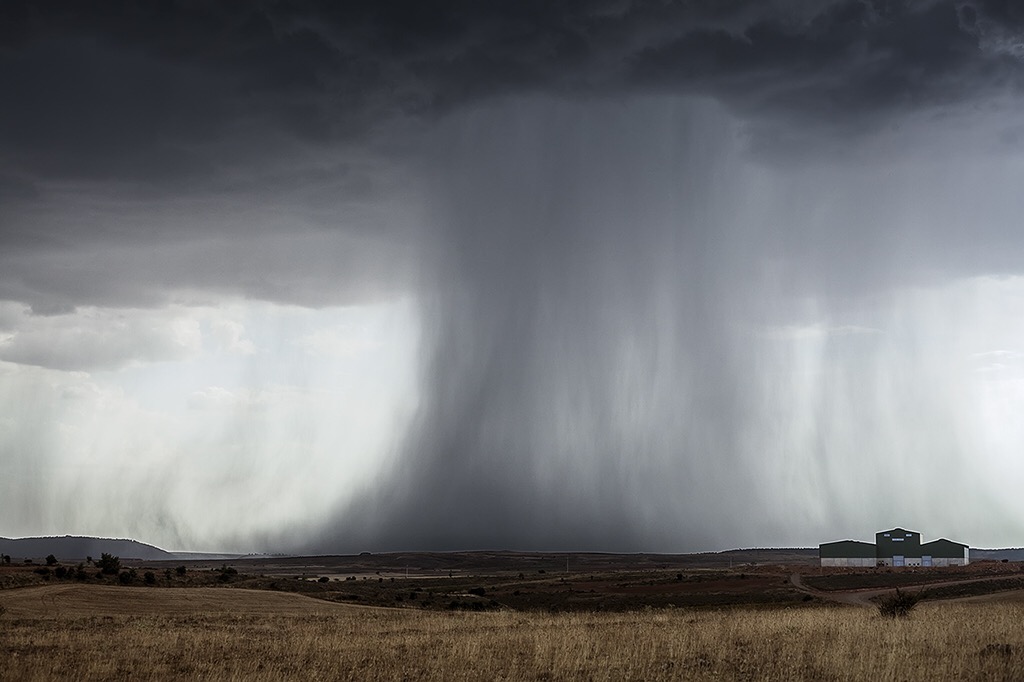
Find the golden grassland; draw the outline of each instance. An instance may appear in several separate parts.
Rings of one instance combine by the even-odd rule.
[[[815,606],[806,608],[703,611],[676,609],[615,613],[436,612],[405,609],[364,608],[333,604],[297,595],[223,588],[153,590],[94,586],[49,586],[0,591],[0,680],[84,679],[351,680],[870,680],[1019,680],[1024,679],[1024,604],[991,600],[983,603],[924,603],[906,620],[883,619],[872,608]]]

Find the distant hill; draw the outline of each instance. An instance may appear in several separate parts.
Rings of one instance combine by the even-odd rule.
[[[157,560],[172,560],[176,558],[174,554],[144,543],[128,539],[113,539],[73,536],[37,537],[12,539],[0,537],[0,553],[7,554],[16,562],[27,558],[42,559],[51,554],[61,561],[81,561],[88,557],[99,558],[102,553],[108,553],[124,559]]]
[[[1000,561],[1004,560],[1011,561],[1024,561],[1024,548],[988,549],[980,549],[970,548],[970,558],[972,561],[985,560],[993,560]]]

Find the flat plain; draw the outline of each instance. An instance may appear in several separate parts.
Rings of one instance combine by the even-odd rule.
[[[365,680],[900,680],[912,679],[1024,680],[1024,609],[1020,590],[1007,588],[1019,567],[984,563],[961,571],[920,571],[915,582],[899,572],[816,571],[812,565],[765,565],[737,567],[598,571],[558,576],[511,571],[501,575],[349,577],[279,576],[236,574],[225,582],[223,567],[190,566],[184,575],[168,570],[153,584],[122,585],[102,577],[70,581],[47,580],[0,590],[0,680],[82,679]],[[841,596],[876,594],[880,579],[870,575],[891,575],[902,586],[992,582],[998,589],[981,597],[925,600],[905,619],[883,618],[867,599],[844,604]],[[536,608],[514,608],[491,596],[522,590],[532,581],[547,586],[540,592],[619,595],[600,610],[567,599],[539,600]],[[707,593],[698,605],[653,606],[646,602],[651,594],[683,602],[699,588]],[[749,595],[765,590],[799,594],[800,599],[762,599]],[[352,599],[357,586],[393,606],[367,606],[368,596]],[[25,579],[42,576],[27,567],[5,569]],[[628,609],[630,594],[638,601]]]

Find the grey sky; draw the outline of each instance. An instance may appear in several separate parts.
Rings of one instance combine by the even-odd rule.
[[[0,12],[0,372],[0,460],[14,473],[0,494],[25,498],[24,512],[1,534],[91,531],[168,544],[319,550],[494,547],[682,550],[815,542],[900,523],[982,544],[1019,544],[1019,507],[1003,491],[1022,474],[1013,460],[1024,434],[1007,416],[1023,402],[1024,234],[1024,129],[1019,116],[1024,75],[1024,13],[1009,2],[958,1],[702,2],[394,2],[163,3],[3,3]],[[97,512],[67,496],[86,483],[123,500]],[[279,502],[242,521],[243,511],[276,494]],[[958,487],[955,504],[939,504],[932,492]],[[225,491],[214,510],[203,490]]]

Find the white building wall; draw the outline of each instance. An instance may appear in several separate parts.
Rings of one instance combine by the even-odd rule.
[[[827,558],[823,557],[821,560],[821,566],[826,567],[874,567],[877,561],[873,558],[847,557],[831,557]]]

